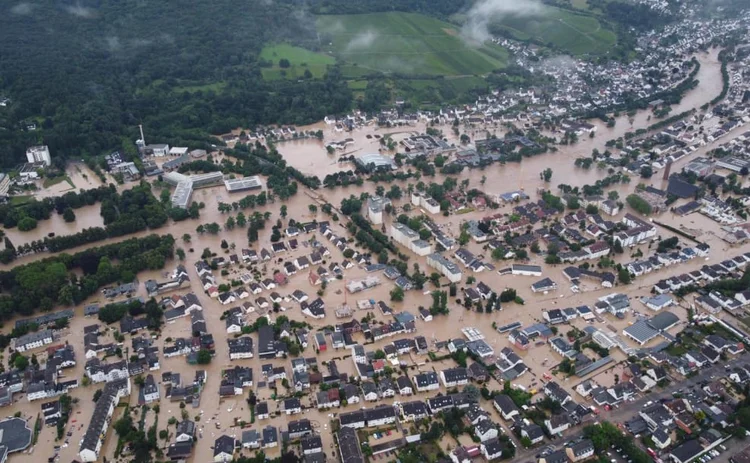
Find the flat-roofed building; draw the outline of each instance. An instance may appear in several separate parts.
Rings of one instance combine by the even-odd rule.
[[[460,281],[462,277],[462,273],[458,265],[451,261],[441,254],[437,253],[432,253],[427,256],[427,264],[431,267],[437,270],[450,281],[456,283]]]
[[[234,179],[225,179],[224,182],[226,188],[229,193],[251,190],[261,189],[263,186],[262,182],[259,176],[252,176],[248,177]]]

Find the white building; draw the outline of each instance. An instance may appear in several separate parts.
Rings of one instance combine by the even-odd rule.
[[[390,200],[387,198],[379,196],[372,196],[368,198],[368,203],[367,218],[374,224],[379,225],[383,223],[383,212],[386,207],[391,204]]]
[[[36,163],[43,162],[47,166],[51,166],[51,158],[48,146],[44,145],[36,146],[29,147],[26,151],[27,163]]]
[[[50,330],[43,330],[36,332],[32,332],[15,339],[14,349],[19,352],[23,352],[41,347],[53,343],[53,332]]]
[[[434,199],[421,192],[416,191],[411,194],[411,202],[414,206],[419,207],[432,214],[436,214],[440,213],[440,204]]]
[[[89,422],[88,428],[81,441],[79,456],[82,462],[96,462],[99,458],[99,454],[110,425],[110,421],[116,406],[119,402],[121,397],[130,394],[130,382],[127,377],[124,380],[109,384],[104,388],[104,392],[97,402],[93,413]]]
[[[420,256],[425,256],[432,253],[432,246],[427,242],[421,239],[418,233],[407,226],[398,222],[396,222],[391,225],[391,237],[400,244]]]
[[[450,281],[454,283],[460,282],[462,278],[462,273],[459,267],[454,263],[439,253],[432,253],[427,256],[427,264],[431,267],[437,270]]]

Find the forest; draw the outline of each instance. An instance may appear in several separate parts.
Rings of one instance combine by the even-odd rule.
[[[58,160],[96,156],[130,143],[138,137],[138,124],[143,123],[148,140],[204,148],[217,141],[207,135],[225,132],[234,127],[280,122],[299,124],[320,120],[327,114],[345,112],[350,106],[353,94],[335,68],[322,79],[263,81],[257,56],[265,43],[290,39],[301,42],[315,38],[314,25],[291,0],[274,2],[250,0],[240,7],[232,1],[197,2],[186,0],[164,2],[133,0],[69,1],[43,0],[2,7],[3,26],[0,30],[0,97],[8,97],[11,103],[0,111],[0,166],[10,168],[25,160],[25,148],[44,141]],[[26,130],[33,122],[38,130]]]
[[[395,11],[420,13],[442,19],[457,18],[473,2],[469,0],[375,0],[363,3],[343,0],[249,0],[240,6],[230,0],[217,0],[213,2],[136,0],[41,0],[2,6],[3,26],[0,30],[0,99],[9,98],[7,106],[0,107],[0,168],[13,168],[25,161],[25,150],[30,145],[42,143],[49,145],[55,166],[62,167],[67,159],[85,160],[127,147],[139,136],[138,125],[143,124],[147,141],[209,149],[217,140],[210,135],[224,133],[237,127],[253,127],[265,124],[305,124],[352,109],[355,96],[340,65],[331,65],[322,77],[314,78],[309,72],[297,79],[264,79],[263,72],[271,64],[260,56],[265,44],[286,43],[320,53],[324,46],[316,28],[316,15],[351,14]],[[472,97],[471,92],[485,89],[488,84],[509,87],[523,80],[496,74],[486,81],[478,76],[469,90],[454,89],[438,79],[430,91],[412,88],[408,81],[396,78],[398,92],[421,95],[417,100],[441,101]],[[624,2],[607,2],[603,16],[624,28],[656,26],[669,20]],[[390,91],[380,74],[360,76],[369,82],[356,103],[361,108],[372,112],[391,99]],[[632,45],[625,34],[609,56],[626,56]]]

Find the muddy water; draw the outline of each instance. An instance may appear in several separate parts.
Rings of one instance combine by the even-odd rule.
[[[507,287],[515,287],[527,303],[523,306],[508,303],[501,312],[482,314],[466,310],[449,300],[451,311],[447,317],[438,317],[432,322],[417,321],[418,333],[432,341],[460,337],[460,328],[466,326],[479,327],[485,335],[488,343],[497,350],[508,345],[507,336],[491,331],[491,323],[504,324],[520,320],[525,326],[541,319],[542,309],[594,303],[595,299],[612,291],[596,289],[577,294],[571,293],[561,272],[563,267],[545,268],[545,274],[561,285],[559,291],[545,295],[532,294],[529,287],[538,278],[505,276],[486,271],[474,276],[499,291]],[[257,359],[229,363],[221,313],[228,308],[209,298],[201,292],[190,268],[194,291],[202,302],[210,331],[215,335],[217,356],[208,369],[209,379],[198,410],[188,409],[191,417],[203,413],[200,421],[203,438],[196,447],[194,462],[210,461],[212,441],[221,434],[241,436],[241,430],[233,424],[235,420],[249,420],[249,411],[241,398],[219,401],[218,390],[221,369],[236,364],[254,367],[256,383],[260,375],[260,366],[265,363],[289,367],[288,361],[278,360],[268,362]],[[390,283],[383,278],[384,285],[352,296],[344,292],[344,281],[333,281],[323,295],[330,312],[324,320],[306,320],[317,328],[336,323],[332,308],[345,301],[354,306],[359,299],[389,300]],[[719,238],[716,224],[701,216],[694,215],[685,220],[665,216],[660,219],[670,223],[708,231],[700,237],[712,246],[711,262],[748,250],[750,246],[726,250]],[[74,433],[67,448],[61,449],[63,461],[73,460],[77,451],[77,444],[85,429],[80,429],[81,423],[87,423],[93,406],[90,398],[97,386],[76,389],[72,395],[80,399],[71,428]],[[560,360],[548,347],[534,347],[521,355],[531,368],[531,372],[515,382],[528,388],[539,387],[541,375]],[[637,279],[635,284],[617,291],[626,291],[632,298],[647,295],[653,283],[671,274],[690,271],[706,263],[702,260],[695,260],[668,271],[664,270]],[[242,232],[237,230],[217,236],[193,236],[191,245],[198,253],[206,246],[221,254],[218,243],[222,237],[237,244],[238,249],[244,246]],[[82,305],[76,308],[78,314],[63,340],[72,343],[78,353],[83,351],[81,332],[84,326],[95,321],[82,316]],[[331,455],[332,436],[329,430],[329,413],[309,410],[303,416],[311,420],[321,432],[326,452]],[[404,303],[390,303],[397,310],[405,310],[415,314],[418,306],[430,306],[431,297],[412,290]],[[354,375],[354,366],[347,351],[329,351],[318,355],[318,363],[336,358],[340,371]],[[183,319],[166,326],[156,344],[162,348],[167,337],[189,336],[189,320]],[[187,379],[199,368],[186,365],[183,358],[162,359],[162,370],[156,373],[158,380],[163,371],[179,371]],[[416,356],[401,359],[412,365],[410,374],[431,369],[441,370],[450,366],[452,362],[425,363],[427,358]],[[284,296],[299,288],[313,297],[318,288],[310,286],[304,272],[292,277],[290,285],[277,291]],[[54,429],[44,428],[34,453],[46,457],[52,455]],[[177,405],[162,401],[158,428],[164,429],[169,416],[180,416],[181,411]],[[611,324],[619,331],[634,321],[633,316],[621,321],[606,316],[604,322],[596,326],[606,331]],[[24,412],[24,416],[37,416],[38,404],[21,401],[8,410]],[[282,415],[265,422],[257,422],[252,428],[259,429],[270,423],[285,429],[287,421],[301,417]],[[288,308],[284,315],[296,320],[305,320],[296,303],[284,302],[283,306]],[[260,400],[269,400],[272,412],[282,407],[271,398],[272,390],[260,388],[257,392]],[[307,207],[300,195],[292,204],[301,203],[290,209],[290,218]],[[162,272],[145,272],[139,275],[140,280],[165,278]],[[66,371],[66,376],[82,377],[84,361],[79,354],[79,363],[73,373]],[[356,279],[366,275],[363,269],[356,268],[347,272],[346,279]],[[107,456],[111,457],[117,441],[110,435],[105,447]],[[242,270],[234,267],[226,277],[217,276],[221,282],[237,277]],[[308,253],[308,248],[301,247],[283,258],[288,259]],[[379,349],[391,340],[387,339],[366,346],[368,350]],[[344,259],[336,248],[328,246],[332,253],[331,262]],[[467,247],[477,254],[486,253],[479,244],[471,243]],[[268,262],[264,273],[270,275],[280,265]],[[331,413],[355,410],[364,404],[353,404]],[[427,271],[424,260],[413,256],[411,260]],[[634,301],[634,309],[644,314],[647,309]],[[673,312],[685,320],[685,310],[674,308]],[[388,322],[388,318],[375,311],[376,320]],[[314,356],[313,349],[309,346],[303,355]],[[129,402],[135,406],[137,386]],[[268,243],[268,233],[264,233],[261,244]],[[311,397],[305,397],[302,404],[311,405]],[[89,302],[104,302],[101,298],[93,297]],[[337,233],[345,234],[343,227],[336,226]],[[250,314],[247,321],[251,322],[259,315]],[[187,258],[192,263],[198,257],[193,254]],[[359,310],[355,315],[359,319],[365,314]],[[384,403],[407,399],[397,397]],[[621,359],[623,355],[617,351],[614,357]],[[567,386],[573,387],[575,382],[563,382]],[[270,450],[269,455],[276,455],[279,450]],[[499,388],[500,384],[492,383],[490,387]],[[419,394],[424,399],[432,394]],[[491,404],[485,404],[488,411],[492,409]],[[619,261],[625,262],[630,258],[626,256]],[[151,423],[154,416],[149,416],[147,423]],[[574,325],[585,326],[581,320]],[[534,263],[541,263],[540,259],[533,259]]]
[[[241,436],[241,430],[233,424],[235,420],[249,420],[250,414],[242,397],[219,402],[220,370],[229,365],[224,323],[220,319],[222,312],[233,305],[223,306],[203,294],[191,265],[206,246],[219,254],[239,253],[247,244],[244,229],[225,231],[216,236],[197,235],[194,228],[200,223],[216,222],[223,224],[228,216],[217,213],[217,202],[233,202],[244,195],[231,196],[219,187],[195,191],[194,199],[206,204],[199,220],[181,222],[155,233],[173,233],[179,246],[186,250],[192,288],[203,304],[209,330],[215,335],[217,356],[208,369],[208,380],[199,411],[187,408],[191,417],[202,413],[200,431],[203,437],[197,445],[193,462],[211,462],[213,440],[221,434]],[[500,325],[520,320],[525,326],[541,318],[543,309],[591,304],[599,297],[614,291],[591,288],[581,293],[572,293],[562,273],[563,266],[545,267],[544,274],[558,283],[560,290],[546,295],[533,294],[529,286],[539,278],[514,276],[503,276],[487,271],[473,275],[497,291],[513,286],[526,301],[525,305],[506,304],[501,312],[482,314],[467,310],[449,300],[450,314],[428,323],[417,320],[418,333],[432,341],[460,337],[460,327],[471,326],[480,328],[491,346],[498,350],[508,345],[507,336],[491,331],[492,321]],[[557,153],[530,158],[522,163],[464,172],[461,178],[469,178],[471,186],[481,188],[480,179],[484,174],[488,179],[483,188],[490,194],[523,188],[535,199],[535,189],[541,185],[538,175],[546,167],[554,167],[552,186],[562,182],[577,185],[593,182],[607,174],[593,169],[585,171],[573,168],[574,157],[588,154],[607,140],[634,128],[628,127],[627,120],[620,120],[614,129],[600,127],[598,135]],[[323,295],[329,313],[324,320],[306,320],[296,303],[284,301],[285,315],[295,320],[305,320],[315,328],[338,323],[332,309],[345,302],[354,307],[359,299],[389,300],[390,282],[382,276],[383,285],[355,295],[345,293],[343,281],[333,281]],[[673,225],[702,231],[700,238],[713,246],[709,263],[750,250],[750,245],[729,249],[719,238],[721,232],[717,224],[700,215],[678,218],[666,214],[659,219]],[[315,168],[314,174],[324,175],[332,160],[319,141],[309,140],[280,144],[279,148],[293,166]],[[74,389],[73,396],[80,399],[69,428],[74,434],[61,453],[62,461],[73,461],[93,407],[91,396],[100,386]],[[539,387],[542,373],[561,360],[547,346],[534,347],[521,355],[532,371],[515,382],[528,388]],[[380,146],[377,140],[367,138],[367,134],[393,133],[396,140],[410,131],[424,132],[424,125],[417,128],[395,128],[384,130],[368,127],[349,134],[334,134],[326,127],[326,140],[355,137],[355,154],[376,151]],[[714,53],[703,59],[701,86],[687,95],[684,104],[700,105],[720,91],[721,81],[712,82],[711,72],[719,76]],[[633,285],[614,289],[628,293],[632,298],[647,295],[655,282],[672,274],[690,271],[706,264],[704,260],[694,260],[668,270],[663,270],[638,278]],[[64,372],[67,377],[83,376],[83,327],[96,321],[82,317],[82,303],[63,340],[74,344],[80,362],[74,370]],[[309,410],[302,416],[311,420],[323,438],[325,453],[333,455],[329,413],[338,413],[373,405],[361,403],[328,412]],[[307,206],[314,201],[302,192],[287,203],[288,217],[301,221],[329,219],[323,213],[311,214]],[[449,234],[458,235],[460,221],[489,214],[510,212],[508,205],[497,211],[476,211],[461,216],[433,217]],[[403,303],[390,303],[397,311],[404,310],[416,315],[418,306],[430,307],[431,296],[412,290]],[[375,190],[372,184],[362,186],[314,192],[337,206],[345,196]],[[186,365],[183,358],[162,359],[162,370],[154,373],[159,381],[164,371],[179,371],[187,381],[198,367]],[[318,363],[336,358],[340,371],[354,375],[354,366],[347,351],[328,351],[318,355]],[[304,271],[292,277],[289,285],[276,291],[286,297],[295,289],[301,289],[314,298],[318,287],[311,287]],[[430,364],[426,357],[415,356],[401,359],[410,365],[410,376],[421,370],[442,369],[453,365],[448,361]],[[156,345],[163,347],[165,338],[190,335],[189,319],[182,319],[166,326]],[[44,428],[34,451],[34,457],[48,458],[55,444],[53,428]],[[99,224],[99,205],[79,210],[73,229]],[[25,398],[7,409],[9,414],[20,411],[32,421],[39,411],[39,402],[29,404]],[[179,405],[162,401],[158,429],[164,429],[170,416],[180,417]],[[230,363],[253,367],[256,384],[260,377],[260,366],[265,363],[289,367],[289,361],[275,360],[270,362],[253,359]],[[263,422],[256,422],[252,427],[259,430],[268,423],[284,429],[288,421],[302,417],[281,415]],[[596,327],[606,330],[611,325],[619,332],[635,319],[630,316],[623,321],[608,317]],[[282,406],[271,398],[271,389],[256,390],[260,400],[269,400],[272,414]],[[270,247],[270,223],[253,248]],[[117,442],[111,430],[103,452],[111,459]],[[258,268],[267,276],[282,266],[275,259]],[[287,260],[309,253],[309,249],[301,244],[298,250],[278,257]],[[362,268],[347,270],[345,281],[366,276]],[[273,213],[272,221],[278,219],[280,202],[257,209]],[[244,271],[233,267],[227,277],[216,275],[221,283],[237,277]],[[144,272],[138,276],[142,282],[149,278],[164,279],[163,272]],[[476,254],[490,257],[480,244],[470,243],[467,247]],[[416,262],[423,271],[430,272],[424,259],[411,255],[410,266]],[[329,245],[332,256],[327,262],[344,260],[341,252]],[[381,348],[393,339],[385,339],[366,346],[369,351]],[[237,248],[225,253],[219,245],[223,238]],[[646,125],[647,113],[637,115],[636,127]],[[678,307],[671,310],[682,319],[686,318],[685,311]],[[347,236],[343,226],[333,225],[338,235]],[[38,259],[40,255],[20,259],[14,265]],[[386,322],[391,320],[375,310],[376,320]],[[137,403],[137,389],[135,385],[129,403]],[[635,310],[645,314],[645,307],[634,301]],[[184,232],[191,235],[191,243],[182,242]],[[457,444],[447,439],[441,444],[445,448]],[[627,254],[618,258],[619,263],[632,260]],[[303,355],[315,356],[311,345]],[[25,241],[11,231],[11,240]],[[302,404],[311,405],[311,396],[306,396]],[[154,421],[153,411],[147,419],[147,426]],[[248,315],[248,322],[255,321],[256,313]],[[278,448],[268,452],[271,457],[278,455]],[[398,397],[383,402],[411,400]],[[450,126],[442,130],[452,138]],[[10,457],[21,462],[22,453]],[[577,320],[573,323],[582,328],[585,323]],[[531,262],[541,264],[541,259],[533,257]],[[575,382],[562,382],[571,389]],[[168,271],[176,265],[176,261],[168,264]],[[501,387],[493,381],[489,389]],[[312,235],[297,238],[301,243]],[[61,221],[53,226],[69,226]],[[6,323],[4,331],[8,331],[12,323]],[[356,311],[357,319],[366,314]],[[619,359],[624,356],[616,351],[615,356]],[[487,410],[493,409],[490,404],[484,404]],[[435,393],[418,395],[425,398]],[[664,238],[671,233],[662,231]]]
[[[552,184],[567,183],[573,185],[589,184],[606,176],[606,171],[576,169],[573,163],[576,157],[589,156],[593,149],[604,151],[608,140],[624,136],[626,132],[646,127],[656,122],[651,116],[651,111],[645,110],[637,113],[632,120],[624,114],[617,118],[615,127],[609,128],[601,120],[589,120],[598,128],[594,138],[582,137],[577,144],[569,146],[558,146],[558,153],[526,159],[521,164],[513,163],[503,166],[492,166],[483,171],[474,171],[468,176],[477,182],[485,174],[491,181],[486,184],[487,193],[499,193],[521,188],[527,189],[538,182],[538,174],[548,166],[554,169]],[[376,136],[391,135],[396,142],[414,133],[425,133],[427,126],[425,122],[420,122],[412,126],[381,128],[373,124],[348,132],[338,132],[334,126],[321,123],[299,128],[302,130],[324,130],[324,141],[310,139],[278,143],[277,147],[289,164],[308,174],[314,174],[321,177],[334,172],[351,169],[352,165],[336,163],[336,159],[343,154],[359,155],[376,152],[388,153]],[[713,49],[708,52],[695,55],[701,65],[697,78],[700,82],[696,88],[687,92],[679,104],[672,107],[672,115],[703,105],[720,93],[722,84],[718,54],[720,49]],[[461,133],[465,132],[472,138],[484,138],[487,131],[500,137],[504,132],[500,124],[479,127],[461,127]],[[353,143],[333,154],[327,154],[325,147],[325,142],[339,141],[352,137]],[[458,145],[458,140],[449,124],[435,127],[443,133],[448,142]]]

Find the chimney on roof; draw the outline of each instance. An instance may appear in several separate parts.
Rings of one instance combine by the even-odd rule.
[[[668,160],[667,164],[664,170],[663,179],[665,181],[669,179],[670,174],[672,165],[672,161],[670,160]]]

